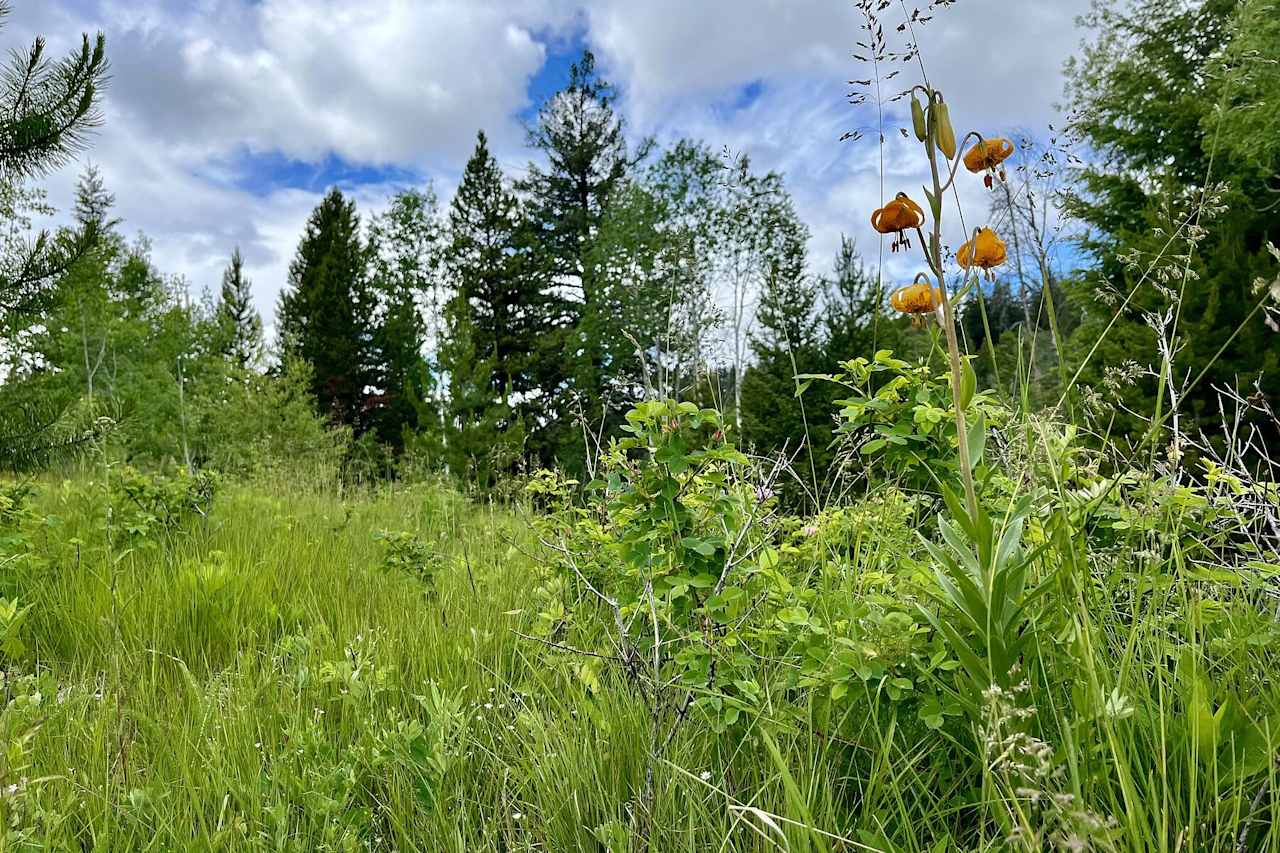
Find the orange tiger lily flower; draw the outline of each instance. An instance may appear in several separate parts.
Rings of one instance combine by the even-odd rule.
[[[900,246],[910,247],[910,243],[904,232],[909,229],[918,228],[925,222],[922,208],[904,193],[899,192],[894,199],[874,212],[871,217],[871,224],[880,234],[897,234],[890,250],[896,252]]]
[[[940,289],[924,283],[917,282],[897,289],[891,294],[890,301],[892,307],[898,311],[912,316],[913,324],[922,325],[927,315],[933,313],[942,303],[942,295]]]
[[[956,255],[959,265],[967,270],[972,266],[981,267],[986,273],[987,278],[994,278],[991,269],[1006,262],[1007,256],[1005,244],[990,227],[983,227],[972,239],[961,246]]]
[[[1002,137],[978,141],[962,158],[967,169],[974,174],[985,170],[984,183],[988,189],[992,187],[994,174],[999,170],[999,177],[1003,181],[1006,175],[1000,164],[1014,152],[1014,144],[1009,140]]]

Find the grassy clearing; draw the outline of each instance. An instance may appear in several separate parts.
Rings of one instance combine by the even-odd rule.
[[[346,499],[270,486],[232,488],[219,496],[208,519],[121,545],[106,546],[105,495],[93,483],[79,481],[41,488],[37,506],[56,520],[35,523],[30,551],[7,568],[23,572],[25,667],[6,671],[4,733],[10,747],[0,778],[19,787],[0,803],[11,829],[8,848],[116,850],[585,849],[632,824],[627,802],[646,769],[643,712],[625,693],[593,683],[589,689],[571,666],[546,666],[543,646],[516,637],[530,592],[528,525],[516,517],[472,506],[436,487],[397,490]],[[745,745],[718,744],[714,750],[692,744],[680,753],[693,778],[677,767],[658,768],[663,790],[656,818],[670,842],[698,850],[713,837],[740,835],[715,788],[731,768],[748,784],[768,784],[771,773]],[[383,564],[380,530],[412,531],[438,566],[432,582]],[[707,767],[717,768],[711,784],[695,777]]]
[[[928,517],[922,502],[890,489],[806,519],[775,518],[779,563],[807,619],[786,608],[769,616],[774,651],[750,665],[764,695],[730,726],[692,714],[655,740],[652,705],[639,684],[610,662],[607,630],[581,615],[555,633],[544,630],[556,556],[542,547],[526,512],[477,506],[434,484],[343,495],[283,481],[221,487],[206,514],[142,512],[99,478],[42,483],[23,516],[6,514],[4,595],[27,609],[7,629],[0,809],[8,829],[3,849],[182,850],[639,850],[797,850],[1101,849],[1154,850],[1275,850],[1277,691],[1274,681],[1280,637],[1265,583],[1204,559],[1221,547],[1194,505],[1140,490],[1109,506],[1147,531],[1126,539],[1124,522],[1058,547],[1032,628],[1037,638],[1018,665],[1026,675],[976,698],[973,717],[921,674],[920,658],[955,661],[914,608],[926,600],[928,554],[913,533]],[[801,678],[796,661],[819,646],[813,628],[843,640]],[[562,592],[552,596],[582,615],[590,602]],[[939,685],[962,670],[958,662],[936,668]]]

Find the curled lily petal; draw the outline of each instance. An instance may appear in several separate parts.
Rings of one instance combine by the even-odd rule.
[[[941,290],[926,283],[915,283],[897,289],[890,295],[890,304],[896,310],[903,313],[917,316],[931,313],[941,306],[942,302]]]
[[[993,138],[979,141],[966,152],[963,159],[965,166],[970,172],[977,173],[981,171],[994,169],[1014,152],[1014,146],[1010,140],[1003,138]]]

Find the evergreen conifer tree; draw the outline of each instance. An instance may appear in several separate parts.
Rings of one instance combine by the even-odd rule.
[[[451,301],[447,313],[449,334],[442,347],[442,362],[448,365],[449,404],[444,426],[444,454],[450,471],[482,491],[492,488],[500,475],[510,473],[520,458],[524,435],[524,424],[511,405],[509,389],[495,395],[495,385],[502,380],[495,370],[496,361],[491,350],[487,352],[477,346],[475,313],[467,307],[465,296],[460,290]]]
[[[871,357],[877,347],[875,323],[878,308],[875,277],[866,268],[853,240],[843,236],[830,274],[823,282],[824,361],[828,363],[827,369],[834,370],[838,362],[861,356]]]
[[[441,368],[448,378],[450,400],[447,418],[447,456],[450,468],[485,487],[498,471],[510,468],[520,455],[524,439],[524,416],[537,392],[539,376],[535,362],[544,315],[538,310],[544,303],[543,281],[532,261],[529,234],[519,200],[506,183],[500,167],[488,148],[486,135],[481,131],[450,209],[445,266],[454,294],[445,311],[446,333],[441,352]]]
[[[429,184],[424,190],[412,189],[396,193],[386,213],[374,218],[370,226],[371,294],[376,303],[376,326],[373,333],[375,384],[379,390],[379,404],[376,411],[376,426],[380,439],[396,447],[402,446],[406,432],[438,429],[444,404],[439,374],[438,352],[442,342],[444,289],[440,267],[442,235],[435,192]]]
[[[1118,365],[1137,363],[1137,384],[1123,388],[1123,404],[1109,415],[1108,431],[1155,439],[1169,434],[1147,422],[1159,402],[1168,417],[1170,384],[1179,388],[1180,427],[1187,432],[1220,427],[1220,388],[1257,386],[1264,397],[1280,396],[1280,348],[1254,283],[1275,278],[1276,262],[1267,246],[1280,243],[1274,181],[1280,152],[1273,130],[1280,106],[1276,68],[1280,66],[1280,42],[1274,7],[1256,0],[1210,0],[1190,4],[1172,0],[1144,0],[1130,4],[1097,4],[1082,20],[1094,34],[1066,71],[1071,131],[1095,155],[1073,165],[1074,191],[1066,196],[1067,211],[1085,224],[1079,247],[1099,261],[1082,286],[1068,286],[1079,324],[1063,349],[1071,372],[1081,371],[1075,387],[1108,388],[1108,371]],[[1175,363],[1162,382],[1163,354],[1150,321],[1162,325],[1161,316],[1177,317],[1168,330]]]
[[[222,352],[224,356],[242,372],[255,367],[261,359],[263,344],[263,333],[261,317],[253,307],[250,282],[244,274],[243,260],[239,247],[235,247],[224,273],[215,312],[218,326],[223,338]]]
[[[312,367],[311,388],[321,413],[362,433],[369,425],[371,404],[368,391],[372,377],[373,318],[366,273],[366,258],[355,204],[334,187],[312,213],[289,270],[288,286],[281,296],[277,313],[282,356],[298,356]]]
[[[9,66],[0,78],[0,182],[16,192],[23,182],[61,166],[84,148],[90,131],[100,123],[99,100],[108,69],[104,36],[100,33],[92,40],[84,34],[80,50],[52,63],[45,55],[45,38],[38,36],[27,53],[14,52]],[[65,229],[55,237],[40,231],[31,242],[12,247],[0,269],[0,322],[12,312],[28,313],[35,310],[49,291],[52,281],[92,247],[97,237],[96,229]],[[10,13],[11,3],[0,0],[0,23]]]
[[[551,268],[561,283],[574,288],[578,301],[589,304],[593,298],[594,272],[586,261],[589,244],[598,231],[611,194],[627,174],[629,163],[623,120],[613,111],[614,88],[598,76],[593,54],[586,50],[579,61],[571,66],[568,86],[550,98],[541,108],[536,125],[530,130],[529,145],[546,157],[546,165],[531,164],[523,187],[530,197],[531,217]]]
[[[544,462],[579,462],[585,449],[580,446],[581,433],[574,416],[579,411],[594,420],[600,418],[605,369],[602,363],[604,350],[588,317],[601,298],[602,278],[592,251],[612,198],[632,165],[646,155],[649,145],[644,143],[635,159],[629,158],[622,119],[613,110],[614,89],[598,75],[593,54],[588,51],[571,67],[568,85],[545,103],[529,136],[529,145],[545,157],[545,165],[532,162],[522,188],[529,198],[529,215],[543,271],[554,283],[539,307],[543,317],[542,354],[536,359],[543,411],[540,428],[534,442]]]
[[[485,134],[481,131],[450,209],[446,263],[449,279],[459,298],[452,301],[447,312],[450,327],[466,325],[475,353],[492,362],[491,397],[506,400],[512,393],[525,398],[538,387],[533,361],[545,317],[538,310],[544,303],[543,281],[531,256],[531,244],[519,200],[507,185],[499,165],[489,150]],[[451,373],[458,365],[451,362],[445,369]]]

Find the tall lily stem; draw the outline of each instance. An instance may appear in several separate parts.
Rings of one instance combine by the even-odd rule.
[[[938,150],[936,142],[938,129],[934,120],[936,92],[926,88],[929,99],[929,116],[927,137],[925,144],[931,170],[932,192],[929,196],[932,216],[931,231],[927,244],[922,247],[928,263],[937,279],[943,314],[943,327],[947,343],[952,379],[951,383],[957,433],[959,460],[966,501],[966,507],[972,518],[977,516],[977,500],[968,442],[967,421],[962,393],[963,381],[963,369],[957,336],[954,309],[945,279],[941,240],[942,197],[955,173],[955,165],[950,163],[948,181],[943,185],[937,161]]]

